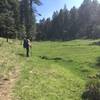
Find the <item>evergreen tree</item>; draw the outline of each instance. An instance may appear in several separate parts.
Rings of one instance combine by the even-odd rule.
[[[7,41],[8,41],[8,37],[16,37],[16,36],[18,29],[18,21],[17,23],[18,17],[18,12],[17,14],[18,10],[18,0],[1,0],[0,3],[0,36],[7,37]]]
[[[26,34],[28,37],[33,37],[33,35],[35,28],[35,13],[33,8],[33,4],[41,5],[39,4],[41,4],[39,0],[22,0],[20,3],[20,21],[23,27],[23,24],[25,26]]]
[[[78,11],[74,6],[70,11],[70,24],[69,25],[70,27],[69,34],[70,32],[69,36],[70,34],[70,39],[75,39],[76,37],[76,35],[78,31],[78,26],[79,28],[78,23],[79,25],[78,18]]]
[[[84,0],[82,4],[79,9],[79,20],[78,18],[79,22],[79,31],[77,35],[80,39],[80,37],[84,38],[87,38],[87,35],[85,35],[89,33],[87,33],[87,29],[89,25],[91,22],[90,18],[91,16],[91,0]]]
[[[78,38],[92,38],[92,39],[96,38],[100,38],[100,5],[98,1],[96,0],[84,0],[80,7],[77,10],[74,6],[69,12],[66,7],[66,4],[62,10],[61,8],[59,12],[57,11],[53,13],[53,16],[50,23],[51,23],[49,28],[48,29],[48,31],[44,31],[47,29],[48,24],[46,24],[46,19],[44,22],[45,24],[41,25],[41,26],[44,30],[42,31],[41,29],[41,34],[42,40],[44,36],[46,41],[46,39],[49,40],[47,39],[54,40],[70,40]],[[38,25],[39,27],[39,24]]]

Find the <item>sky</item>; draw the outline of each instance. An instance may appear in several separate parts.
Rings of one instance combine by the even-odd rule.
[[[70,9],[74,6],[77,8],[82,4],[83,0],[40,0],[42,3],[42,5],[38,7],[36,7],[39,14],[40,12],[41,16],[37,15],[36,14],[37,23],[40,19],[45,18],[51,17],[49,18],[51,18],[53,14],[53,12],[57,10],[58,11],[62,8],[63,8],[66,3],[67,8]],[[100,1],[100,0],[99,0],[99,1]]]

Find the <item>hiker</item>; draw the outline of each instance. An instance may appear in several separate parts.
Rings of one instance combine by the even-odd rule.
[[[29,37],[24,38],[23,45],[23,46],[26,50],[26,56],[29,57],[29,52],[31,45],[30,40],[28,38]]]

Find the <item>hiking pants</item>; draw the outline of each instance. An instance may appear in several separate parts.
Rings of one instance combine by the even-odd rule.
[[[26,48],[26,56],[29,57],[29,48],[30,47]]]

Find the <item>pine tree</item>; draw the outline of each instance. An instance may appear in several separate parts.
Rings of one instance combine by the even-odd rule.
[[[7,37],[7,41],[8,41],[8,37],[13,38],[11,37],[15,38],[16,36],[16,34],[18,30],[18,25],[16,21],[17,21],[18,17],[18,12],[17,14],[18,8],[17,9],[18,5],[18,0],[1,0],[0,3],[0,36]]]
[[[39,4],[41,4],[39,0],[22,0],[20,3],[20,18],[21,24],[25,26],[26,33],[27,37],[32,37],[33,36],[32,33],[34,33],[35,27],[35,13],[33,8],[33,4],[41,5]]]
[[[78,31],[78,26],[79,28],[78,23],[78,11],[74,6],[70,11],[70,21],[69,25],[70,27],[69,31],[70,39],[75,39],[76,37],[76,35]]]

